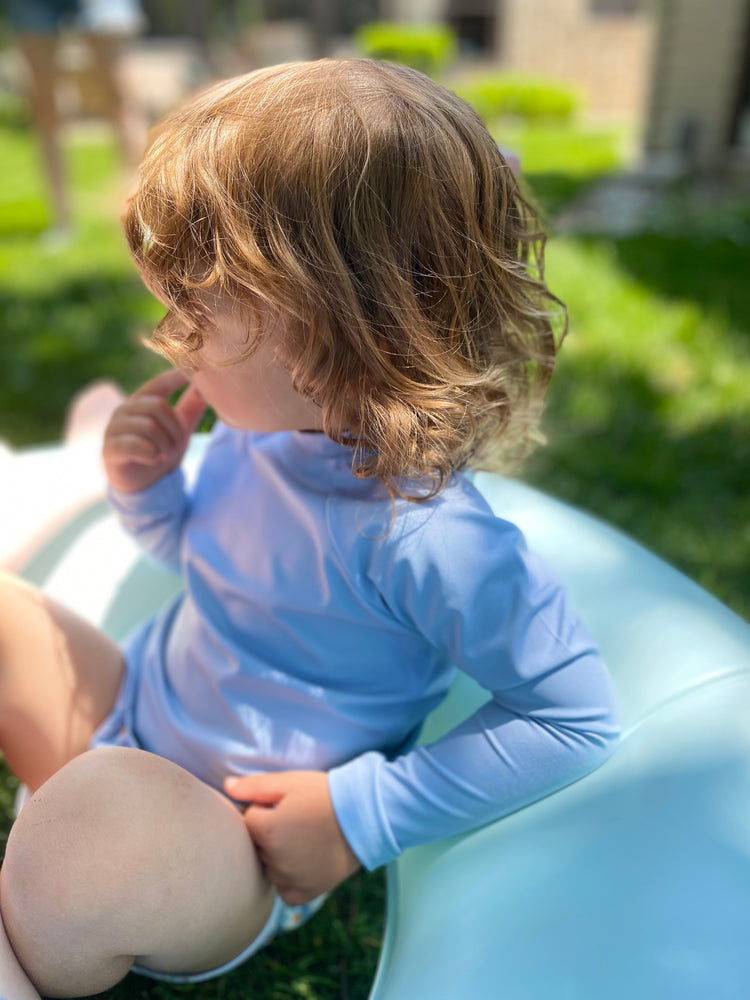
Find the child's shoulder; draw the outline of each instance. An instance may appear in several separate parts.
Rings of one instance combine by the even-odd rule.
[[[437,560],[443,562],[447,556],[469,562],[490,550],[497,555],[502,550],[525,550],[525,540],[516,525],[496,515],[475,485],[471,474],[453,474],[439,495],[420,502],[390,496],[379,482],[372,483],[368,493],[330,494],[328,505],[328,523],[330,532],[339,546],[349,551],[357,549],[367,551],[372,559],[382,565],[403,559]]]
[[[262,475],[271,486],[283,481],[285,491],[292,486],[299,507],[315,513],[316,524],[329,534],[334,546],[349,561],[352,557],[384,567],[402,559],[444,560],[447,554],[468,563],[482,554],[525,549],[525,543],[518,527],[496,515],[474,483],[472,473],[454,473],[439,494],[429,497],[430,483],[423,485],[424,499],[416,501],[391,494],[379,478],[358,478],[352,471],[352,450],[320,434],[285,433],[265,435],[238,431],[218,425],[214,429],[212,447],[213,459],[208,470],[211,479],[217,471],[226,476],[228,466],[249,464],[253,475]],[[409,496],[419,495],[419,485],[412,482],[402,484]]]
[[[328,531],[340,566],[360,591],[374,601],[384,602],[390,614],[403,623],[423,629],[428,623],[455,612],[463,621],[468,615],[475,621],[490,608],[509,608],[519,595],[529,593],[533,580],[547,581],[546,571],[540,572],[520,530],[512,523],[496,515],[468,476],[455,475],[439,495],[421,504],[397,499],[392,507],[389,500],[351,507],[331,497],[328,512]]]

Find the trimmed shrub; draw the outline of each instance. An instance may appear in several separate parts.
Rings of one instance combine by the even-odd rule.
[[[544,119],[568,121],[581,105],[578,93],[566,84],[557,81],[518,77],[500,74],[491,74],[464,81],[453,89],[458,95],[469,102],[486,121],[509,115],[529,121]]]
[[[410,66],[433,77],[454,60],[457,50],[457,38],[453,30],[444,25],[416,25],[388,22],[372,22],[361,27],[355,32],[354,39],[360,53],[368,58],[399,63]]]

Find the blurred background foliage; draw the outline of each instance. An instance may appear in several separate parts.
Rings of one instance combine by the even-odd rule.
[[[612,203],[605,198],[595,226],[580,225],[587,201],[631,174],[643,122],[588,114],[583,97],[569,82],[503,72],[496,65],[465,60],[455,35],[443,25],[423,30],[383,21],[362,28],[373,9],[365,3],[349,13],[350,51],[398,59],[438,76],[478,108],[500,145],[520,156],[524,180],[551,231],[547,255],[549,285],[569,306],[570,329],[550,391],[545,426],[548,442],[522,470],[526,480],[619,526],[689,574],[744,616],[750,618],[750,508],[747,494],[750,459],[750,198],[742,189],[707,187],[685,174],[664,185],[635,225],[627,203],[607,219]],[[141,285],[126,252],[117,217],[127,191],[111,136],[98,129],[70,127],[65,145],[77,225],[69,243],[58,250],[44,243],[49,214],[25,104],[20,94],[0,85],[0,312],[4,330],[0,343],[0,436],[15,447],[56,440],[71,396],[92,379],[108,376],[132,391],[163,364],[139,343],[163,312]],[[131,977],[107,995],[112,998],[290,998],[365,997],[372,979],[382,930],[384,895],[382,872],[358,877],[337,892],[328,908],[296,936],[276,943],[246,967],[210,985],[173,989]],[[209,32],[220,35],[233,26],[262,24],[261,6],[213,5]],[[157,6],[166,32],[185,30],[182,5],[164,0]],[[14,782],[9,776],[0,790],[0,806],[9,814]]]
[[[436,76],[455,60],[458,50],[456,33],[447,26],[439,24],[427,26],[388,22],[370,22],[358,28],[354,35],[354,41],[361,55],[366,58],[399,63],[410,66],[430,76]]]

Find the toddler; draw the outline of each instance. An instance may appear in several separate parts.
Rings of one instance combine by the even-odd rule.
[[[168,120],[149,150],[125,218],[126,236],[142,278],[167,309],[152,342],[174,365],[115,410],[105,435],[104,458],[113,503],[125,526],[152,556],[181,573],[185,591],[119,647],[24,583],[5,579],[0,604],[0,741],[10,767],[34,792],[11,831],[1,883],[0,994],[5,1000],[90,994],[108,988],[130,970],[177,982],[207,979],[244,961],[280,930],[303,919],[361,865],[374,870],[411,846],[473,829],[548,794],[593,769],[611,753],[618,732],[613,690],[595,646],[558,585],[511,524],[495,517],[463,469],[517,460],[534,442],[540,401],[553,369],[562,307],[543,282],[543,235],[506,162],[478,116],[462,101],[416,71],[370,61],[325,61],[268,68],[215,86]],[[489,700],[473,715],[431,746],[414,745],[420,724],[448,690],[457,668],[486,688]],[[208,405],[218,418],[195,483],[187,489],[180,467],[185,448]]]

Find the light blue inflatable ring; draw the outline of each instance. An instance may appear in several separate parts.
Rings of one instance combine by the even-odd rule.
[[[595,773],[556,794],[471,834],[410,850],[389,866],[387,930],[370,1000],[746,1000],[750,995],[750,627],[690,580],[609,526],[517,482],[479,472],[475,480],[497,514],[517,523],[567,586],[573,602],[599,642],[620,691],[625,734],[616,755]],[[180,584],[139,555],[102,502],[78,515],[33,557],[25,572],[119,639]],[[461,675],[443,704],[427,721],[422,739],[431,740],[464,718],[485,695]],[[198,460],[204,442],[196,437],[188,461]]]

